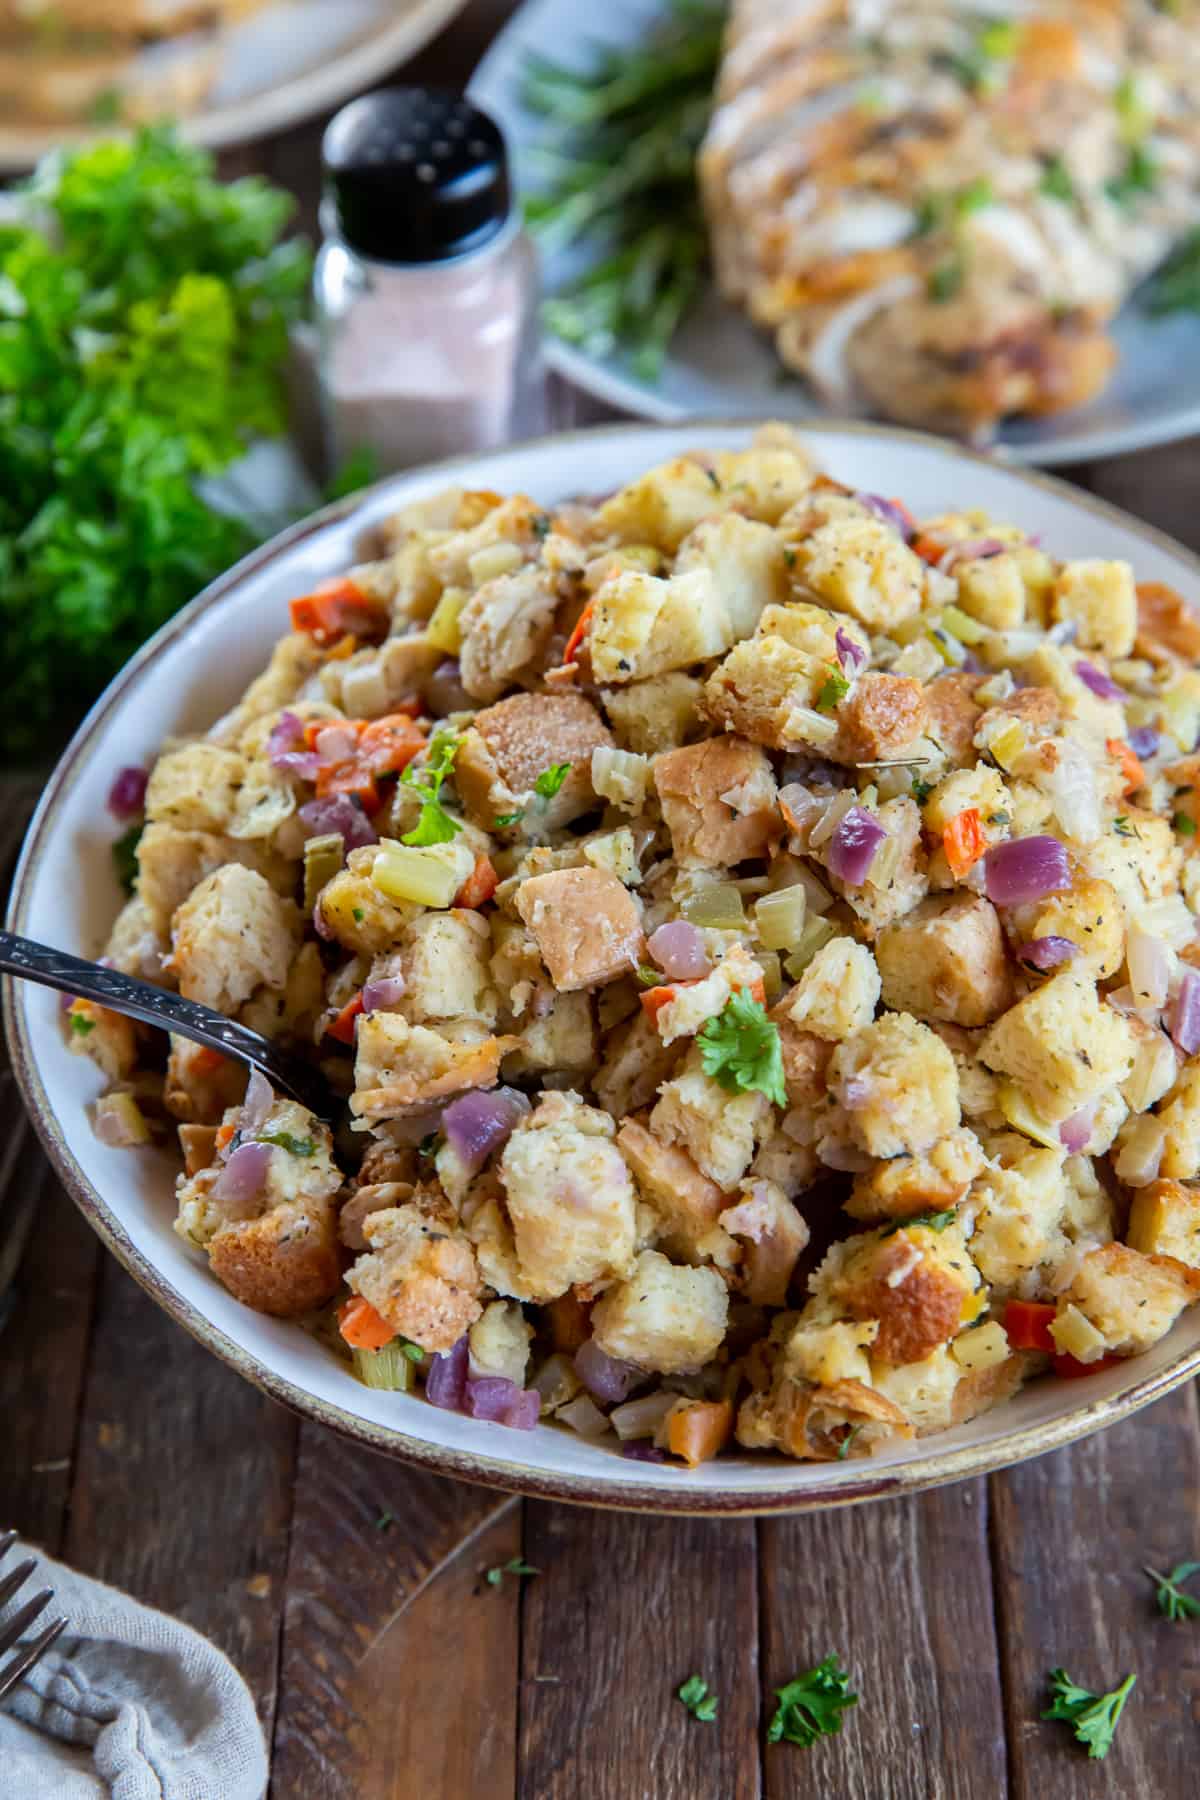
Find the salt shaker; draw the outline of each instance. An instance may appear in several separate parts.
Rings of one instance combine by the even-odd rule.
[[[466,99],[448,92],[406,86],[366,95],[337,113],[322,140],[326,191],[321,220],[324,239],[314,274],[324,427],[332,467],[365,447],[383,472],[528,436],[543,426],[544,393],[537,332],[537,260],[512,196],[504,141],[494,121]]]

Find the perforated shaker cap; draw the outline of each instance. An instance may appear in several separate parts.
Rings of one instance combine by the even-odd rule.
[[[400,87],[367,94],[343,108],[327,126],[322,145],[323,170],[342,236],[351,247],[367,258],[398,264],[424,264],[448,259],[482,247],[503,228],[510,211],[510,186],[505,146],[499,129],[485,113],[457,93],[417,87]]]

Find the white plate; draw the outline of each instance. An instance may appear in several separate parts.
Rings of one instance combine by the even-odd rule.
[[[279,0],[226,29],[216,84],[200,108],[181,122],[182,133],[189,141],[214,149],[261,138],[333,107],[389,74],[416,53],[461,10],[466,0]],[[50,150],[113,134],[113,128],[88,129],[0,124],[0,174],[27,170]]]
[[[556,339],[548,339],[548,359],[568,379],[607,402],[639,416],[670,422],[688,417],[820,419],[825,412],[803,385],[787,377],[769,342],[709,286],[673,342],[660,379],[652,385],[637,377],[624,356],[596,359]],[[995,449],[1017,461],[1052,466],[1107,456],[1177,439],[1200,430],[1200,317],[1181,315],[1155,320],[1135,302],[1117,320],[1114,335],[1121,360],[1107,389],[1087,406],[1052,418],[1003,426]],[[470,95],[503,124],[516,160],[519,184],[533,191],[539,184],[529,158],[535,149],[553,144],[562,130],[521,103],[522,70],[530,51],[568,66],[589,67],[591,45],[630,46],[640,44],[669,7],[666,0],[612,0],[580,30],[576,0],[529,0],[494,42],[471,82]],[[589,258],[576,250],[544,259],[544,283],[551,293],[569,283]]]
[[[414,1396],[369,1391],[331,1354],[293,1327],[239,1306],[172,1230],[175,1156],[108,1149],[93,1137],[85,1111],[103,1085],[92,1063],[66,1050],[56,994],[16,984],[5,998],[14,1063],[36,1123],[62,1176],[106,1242],[170,1313],[223,1358],[279,1399],[371,1446],[452,1474],[572,1500],[678,1511],[761,1511],[841,1504],[979,1473],[1067,1443],[1157,1397],[1200,1369],[1200,1305],[1148,1354],[1080,1381],[1038,1380],[1006,1404],[961,1427],[857,1463],[815,1465],[739,1452],[696,1469],[637,1464],[553,1426],[527,1434],[438,1411]],[[664,458],[696,445],[742,447],[746,427],[706,423],[684,427],[616,426],[549,439],[387,480],[352,506],[329,509],[251,556],[160,632],[113,683],[78,732],[39,806],[15,881],[10,926],[63,949],[96,955],[120,903],[109,856],[116,830],[104,800],[116,768],[149,760],[166,735],[205,727],[237,697],[287,626],[287,600],[351,564],[364,530],[404,501],[456,482],[506,492],[523,489],[547,504],[574,493],[607,491]],[[1141,578],[1166,581],[1200,604],[1200,560],[1152,530],[1050,478],[1003,467],[937,440],[869,426],[828,426],[804,432],[815,457],[832,475],[856,488],[902,496],[920,515],[971,505],[1026,526],[1055,554],[1130,558]]]

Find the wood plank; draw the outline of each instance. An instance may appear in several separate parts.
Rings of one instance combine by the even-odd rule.
[[[783,1743],[766,1749],[767,1800],[819,1800],[832,1793],[846,1800],[950,1800],[995,1800],[1006,1791],[1006,1763],[987,1541],[987,1501],[984,1483],[973,1481],[912,1498],[763,1524],[761,1528],[764,1728],[775,1703],[771,1691],[835,1652],[849,1672],[860,1703],[845,1716],[842,1732],[807,1749]]]
[[[1143,1565],[1169,1569],[1177,1561],[1200,1558],[1200,1415],[1195,1387],[1189,1387],[1088,1441],[992,1478],[993,1532],[1014,1800],[1085,1800],[1171,1800],[1193,1788],[1196,1729],[1200,1722],[1200,1625],[1172,1624],[1159,1616]],[[1065,1725],[1041,1721],[1047,1672],[1057,1665],[1093,1691],[1110,1690],[1132,1670],[1139,1675],[1109,1756],[1091,1761]]]
[[[761,1793],[758,1721],[759,1695],[755,1528],[752,1522],[659,1518],[580,1511],[529,1501],[526,1507],[525,1555],[542,1573],[525,1585],[522,1638],[519,1796],[524,1800],[753,1800]],[[694,1672],[706,1679],[720,1699],[715,1723],[696,1722],[674,1695],[679,1684]]]
[[[281,1800],[510,1800],[514,1792],[518,1594],[511,1578],[496,1591],[483,1580],[484,1570],[519,1553],[519,1501],[426,1474],[348,1444],[306,1423],[301,1435],[281,1665],[281,1699],[275,1738],[273,1793]]]
[[[1196,507],[1196,494],[1200,484],[1200,439],[1194,439],[1096,463],[1087,469],[1083,483],[1101,497],[1178,538],[1193,549],[1200,546],[1200,519]]]
[[[273,1713],[296,1431],[293,1419],[192,1340],[149,1299],[113,1260],[105,1259],[84,1403],[65,1551],[66,1560],[197,1627],[229,1654],[248,1682],[268,1729]]]

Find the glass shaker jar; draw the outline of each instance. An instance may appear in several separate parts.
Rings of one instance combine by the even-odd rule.
[[[504,140],[494,122],[472,103],[453,93],[411,87],[378,91],[347,105],[331,122],[322,141],[326,192],[321,218],[324,239],[314,274],[324,428],[332,468],[362,448],[373,453],[381,473],[454,454],[494,446],[538,431],[544,420],[544,388],[539,352],[536,257],[512,198]]]

